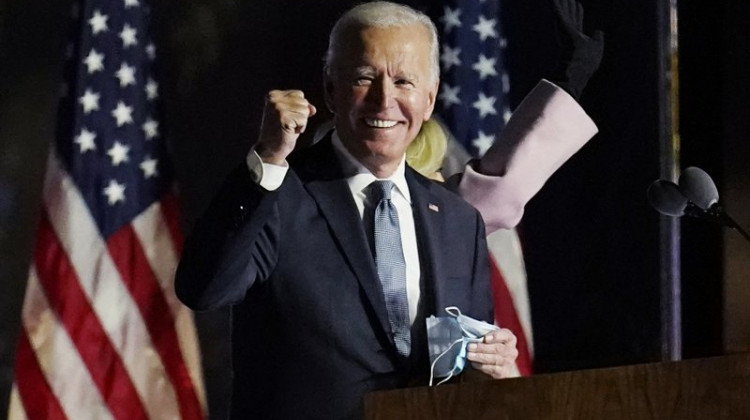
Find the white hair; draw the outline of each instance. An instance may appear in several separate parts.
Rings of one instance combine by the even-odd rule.
[[[375,1],[356,6],[348,11],[337,20],[330,34],[328,48],[325,58],[325,72],[330,75],[331,68],[335,60],[335,56],[343,42],[348,41],[344,38],[348,32],[353,29],[378,27],[379,28],[400,27],[419,24],[429,30],[430,35],[430,50],[431,74],[433,82],[438,80],[440,71],[439,62],[439,47],[437,29],[432,21],[427,15],[408,6],[386,1]]]

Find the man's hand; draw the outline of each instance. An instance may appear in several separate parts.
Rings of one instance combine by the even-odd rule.
[[[305,99],[303,91],[295,90],[274,90],[267,93],[259,138],[255,146],[255,150],[263,162],[278,165],[284,165],[285,159],[294,149],[297,139],[307,126],[308,118],[316,114],[316,108]]]
[[[491,376],[496,379],[507,378],[514,372],[515,362],[518,355],[518,351],[516,345],[517,340],[514,334],[508,329],[499,329],[501,330],[491,332],[484,336],[482,343],[473,343],[469,344],[467,358],[475,369]]]

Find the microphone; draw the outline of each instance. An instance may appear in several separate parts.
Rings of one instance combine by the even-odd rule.
[[[717,188],[709,175],[701,169],[696,167],[687,167],[679,177],[679,188],[686,198],[702,209],[707,210],[719,201],[719,194]]]
[[[651,183],[647,190],[647,199],[652,207],[662,214],[679,217],[685,214],[685,210],[688,204],[688,199],[685,197],[676,184],[670,181],[658,179]]]
[[[726,213],[720,204],[718,190],[710,176],[700,168],[690,167],[685,169],[679,178],[678,184],[662,179],[656,180],[650,184],[647,190],[647,197],[650,204],[653,208],[662,214],[675,217],[680,217],[685,215],[710,221],[733,229],[739,232],[744,238],[750,242],[750,235]]]

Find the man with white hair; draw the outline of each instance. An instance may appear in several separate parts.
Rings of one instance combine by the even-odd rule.
[[[356,418],[362,416],[362,397],[368,391],[426,384],[429,373],[425,320],[429,315],[445,315],[444,309],[453,305],[472,318],[493,322],[484,224],[478,212],[454,194],[418,174],[405,164],[405,150],[434,109],[439,79],[437,34],[434,25],[425,15],[405,6],[387,2],[372,2],[352,8],[333,26],[325,68],[326,104],[334,115],[335,133],[310,148],[291,154],[315,109],[299,90],[269,92],[259,139],[243,165],[232,173],[187,240],[176,278],[176,290],[181,300],[197,311],[232,305],[234,342],[233,355],[234,380],[232,404],[232,418]],[[502,328],[485,335],[481,342],[469,344],[467,356],[475,375],[498,379],[509,375],[517,358],[514,335]]]

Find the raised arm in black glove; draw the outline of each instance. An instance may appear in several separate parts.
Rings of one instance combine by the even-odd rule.
[[[551,81],[566,91],[577,100],[579,98],[589,79],[598,68],[602,57],[604,45],[604,37],[602,31],[598,30],[590,37],[583,33],[583,6],[575,0],[552,0],[556,19],[557,37],[560,48],[560,62],[550,77]]]

